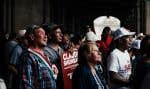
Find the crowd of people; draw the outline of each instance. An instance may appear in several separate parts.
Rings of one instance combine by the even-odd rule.
[[[68,33],[63,31],[62,25],[52,24],[44,24],[40,25],[32,25],[27,27],[23,30],[19,30],[16,32],[12,33],[7,37],[7,41],[4,41],[4,46],[1,45],[3,57],[3,65],[1,68],[1,81],[5,82],[7,89],[64,89],[64,82],[61,63],[61,54],[65,51],[72,53],[73,49],[78,49],[78,65],[74,71],[72,77],[72,89],[150,89],[150,84],[149,86],[150,78],[150,35],[146,34],[145,35],[132,32],[128,29],[124,27],[119,27],[116,31],[112,31],[110,27],[106,27],[104,28],[101,36],[101,40],[98,40],[92,27],[87,26],[81,34],[77,34],[71,35]]]

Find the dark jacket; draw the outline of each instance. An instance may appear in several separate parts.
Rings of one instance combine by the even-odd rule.
[[[145,60],[145,58],[141,60],[137,65],[136,69],[135,70],[135,74],[133,78],[133,85],[134,89],[141,89],[142,83],[145,77],[148,73],[149,71],[150,73],[150,58],[146,58]]]
[[[76,69],[73,74],[73,80],[72,81],[73,89],[99,89],[98,87],[97,83],[96,82],[89,66],[87,65],[79,65]],[[101,73],[98,73],[98,70],[97,73],[97,74],[99,78],[102,83],[102,85],[100,85],[104,88],[99,88],[102,89],[106,89],[106,83],[105,85],[104,80],[102,76],[101,77]]]

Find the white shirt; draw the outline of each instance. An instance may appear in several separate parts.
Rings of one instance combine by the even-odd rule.
[[[131,63],[129,53],[127,51],[123,52],[117,49],[114,49],[110,54],[108,58],[108,64],[107,68],[108,66],[108,71],[110,71],[117,72],[121,77],[125,79],[129,79],[129,78],[131,74]]]

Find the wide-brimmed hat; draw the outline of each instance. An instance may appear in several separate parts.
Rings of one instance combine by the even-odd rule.
[[[123,37],[124,36],[128,36],[135,35],[135,32],[131,32],[127,29],[123,27],[122,27],[118,29],[113,33],[114,39],[115,40],[116,40]]]

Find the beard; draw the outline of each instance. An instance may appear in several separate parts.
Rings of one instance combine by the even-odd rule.
[[[40,41],[38,44],[39,47],[42,48],[43,48],[47,45],[47,41]]]

